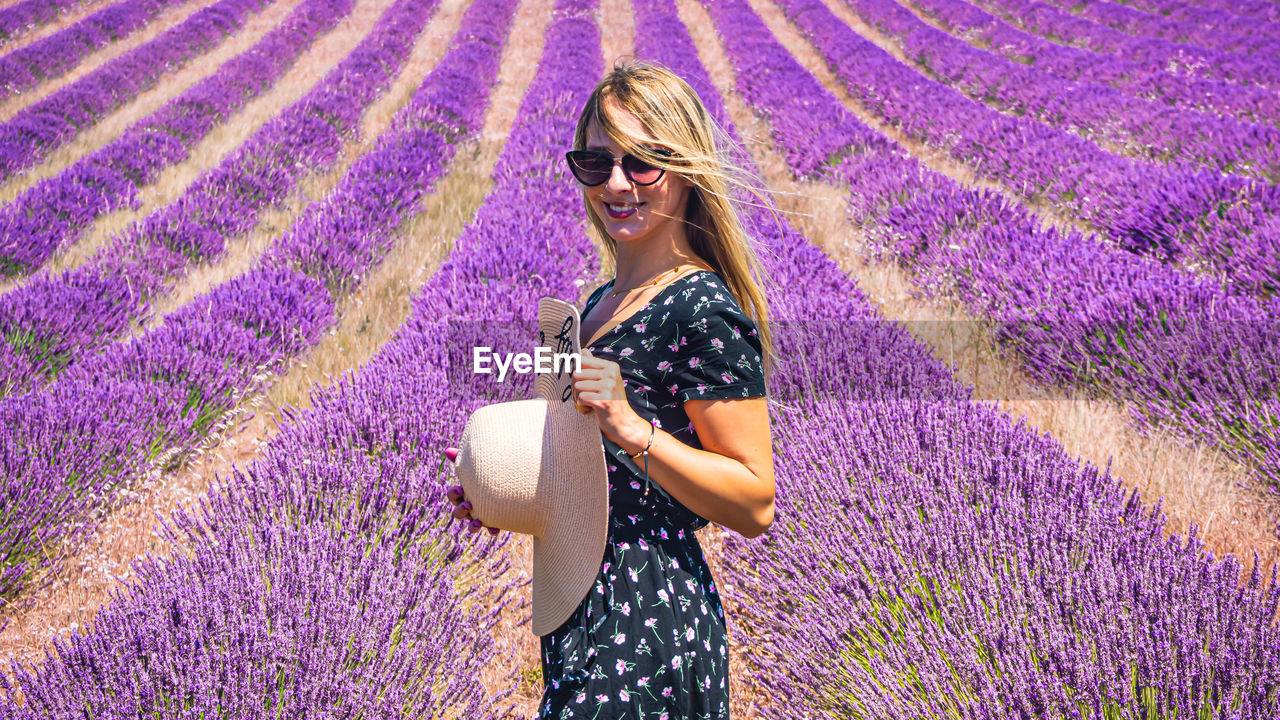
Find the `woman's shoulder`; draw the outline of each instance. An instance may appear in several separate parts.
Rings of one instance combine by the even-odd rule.
[[[766,394],[760,337],[753,319],[744,312],[717,272],[705,271],[672,295],[677,331],[669,346],[675,353],[669,363],[675,374],[671,378],[670,390],[681,400],[753,397]]]
[[[719,273],[708,269],[691,274],[683,279],[686,283],[669,297],[667,301],[685,322],[696,322],[700,324],[713,317],[735,320],[742,324],[747,324],[754,329],[754,321],[744,312]]]
[[[713,271],[704,271],[688,277],[686,285],[669,297],[671,315],[679,336],[675,343],[683,353],[705,353],[711,346],[718,352],[728,347],[752,357],[758,355],[762,349],[756,322],[742,308],[720,275]]]

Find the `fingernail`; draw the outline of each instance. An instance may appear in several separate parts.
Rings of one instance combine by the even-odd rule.
[[[479,530],[484,524],[478,519],[472,518],[470,521],[470,525],[469,529],[471,532],[475,532]]]
[[[449,489],[451,492],[455,492],[460,495],[464,495],[465,491],[463,487],[464,486],[458,485],[453,486]]]
[[[499,530],[499,528],[493,527],[489,527],[488,530],[490,535],[494,535],[498,534]]]
[[[465,501],[460,504],[460,507],[464,507],[468,512],[472,509],[472,505],[470,501]]]
[[[444,453],[449,460],[456,463],[459,449],[450,447],[445,449]]]

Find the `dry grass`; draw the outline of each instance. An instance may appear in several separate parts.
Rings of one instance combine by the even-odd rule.
[[[61,76],[39,83],[34,87],[0,102],[0,121],[7,121],[23,109],[45,98],[99,68],[104,64],[149,42],[159,35],[186,20],[193,14],[218,0],[195,0],[185,4],[163,10],[147,25],[121,40],[111,43],[81,58],[76,65]],[[102,8],[93,8],[88,12],[83,12],[71,22],[65,18],[42,28],[40,32],[20,39],[13,48],[5,48],[6,53],[60,31],[87,15]]]
[[[536,717],[543,689],[541,665],[541,642],[539,636],[534,635],[529,624],[531,611],[531,585],[527,583],[532,574],[532,540],[530,536],[508,532],[506,547],[511,564],[507,572],[493,581],[490,590],[494,591],[513,584],[522,583],[515,591],[515,602],[499,613],[492,635],[497,646],[492,660],[482,672],[481,679],[491,697],[508,690],[513,692],[500,703],[498,717],[502,720],[522,720]]]
[[[620,58],[635,56],[635,23],[634,12],[629,0],[601,0],[599,8],[599,17],[604,65],[604,69],[607,73]]]
[[[263,12],[248,19],[241,31],[233,34],[211,51],[190,61],[178,71],[164,75],[156,85],[106,116],[93,126],[52,152],[38,165],[4,183],[0,188],[0,203],[10,203],[23,191],[41,180],[55,176],[70,165],[122,135],[124,131],[200,81],[216,72],[222,64],[249,49],[288,15],[302,0],[284,0],[269,7]]]
[[[866,239],[846,221],[847,189],[827,183],[796,183],[769,139],[767,124],[755,117],[736,95],[725,96],[732,117],[746,135],[761,140],[748,143],[783,210],[804,235],[824,249],[890,319],[903,322],[941,360],[953,366],[957,379],[974,387],[976,397],[993,400],[1012,417],[1025,417],[1032,428],[1051,434],[1071,454],[1104,468],[1110,460],[1112,473],[1130,487],[1139,489],[1148,505],[1163,496],[1168,532],[1185,534],[1192,523],[1199,527],[1201,536],[1218,557],[1231,552],[1251,566],[1253,550],[1258,550],[1265,567],[1280,560],[1280,550],[1271,519],[1277,509],[1267,495],[1250,485],[1243,468],[1226,462],[1212,450],[1157,434],[1145,435],[1129,424],[1127,407],[1109,399],[1091,399],[1077,392],[1042,386],[1021,372],[1016,361],[999,351],[986,325],[949,302],[919,299],[908,275],[896,265],[868,263]],[[816,52],[794,33],[777,7],[762,0],[748,1],[801,63],[812,71],[822,63]],[[691,16],[702,15],[706,23],[690,23],[702,47],[720,49],[706,12],[688,2]],[[726,60],[708,63],[718,87],[733,87],[733,76]],[[829,87],[838,81],[815,73]]]
[[[338,159],[330,167],[301,179],[298,187],[283,203],[263,211],[256,226],[245,236],[237,239],[217,262],[195,268],[166,296],[155,301],[146,328],[157,326],[166,314],[215,287],[247,271],[266,248],[290,227],[308,205],[326,196],[346,174],[352,163],[374,147],[378,136],[389,127],[394,114],[408,102],[414,92],[445,52],[466,8],[460,0],[446,0],[425,27],[400,72],[388,88],[365,111],[354,136],[346,138]],[[322,78],[364,38],[388,5],[377,7],[366,1],[352,16],[360,15],[360,27],[340,28],[344,47],[315,47],[316,52],[332,64],[320,63],[313,72]],[[260,109],[264,123],[297,99],[284,98],[273,107]],[[295,70],[310,65],[310,58],[304,57]],[[312,86],[306,85],[295,91],[302,94]]]
[[[474,213],[488,189],[490,174],[534,64],[526,62],[533,36],[539,39],[533,52],[534,63],[540,51],[542,28],[552,8],[549,0],[522,3],[499,77],[499,85],[479,141],[460,146],[455,163],[439,185],[439,191],[427,198],[422,212],[408,223],[397,246],[354,295],[341,304],[341,325],[268,390],[238,410],[239,427],[175,474],[151,478],[127,496],[127,504],[107,518],[79,554],[65,565],[54,584],[29,599],[23,608],[6,617],[10,622],[0,635],[0,656],[39,663],[53,637],[68,638],[73,629],[89,627],[99,607],[129,576],[129,563],[149,552],[164,557],[172,550],[155,535],[156,516],[167,516],[178,506],[188,507],[209,487],[215,476],[226,477],[232,465],[246,467],[276,431],[282,405],[305,406],[313,386],[348,371],[358,369],[407,317],[410,297],[451,246],[452,240]],[[422,80],[422,56],[438,51],[414,50],[417,66],[411,61],[386,96],[397,99],[368,112],[361,121],[366,137],[388,120]],[[453,28],[466,0],[445,0],[439,13],[454,15]],[[421,45],[446,44],[444,37],[425,34]]]

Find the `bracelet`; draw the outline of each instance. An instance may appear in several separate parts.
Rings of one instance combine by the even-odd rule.
[[[651,431],[649,440],[644,449],[630,454],[634,461],[642,455],[644,456],[644,468],[645,484],[644,497],[648,497],[650,487],[652,483],[649,477],[648,464],[648,453],[653,441],[656,431],[656,425],[651,424]]]
[[[633,459],[637,459],[644,453],[646,456],[652,444],[656,430],[656,426],[651,423],[651,432],[648,443],[643,450],[636,451],[635,453],[628,453]]]

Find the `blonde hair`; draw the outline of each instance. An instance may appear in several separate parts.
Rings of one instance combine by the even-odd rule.
[[[720,275],[738,304],[755,322],[763,350],[762,358],[767,375],[775,357],[767,303],[758,278],[771,282],[752,246],[737,209],[744,202],[729,196],[730,187],[752,194],[777,215],[758,178],[732,157],[744,151],[711,117],[696,92],[682,78],[657,62],[619,61],[594,89],[579,118],[574,137],[574,149],[585,149],[589,125],[593,121],[627,152],[651,164],[679,174],[692,184],[683,220],[691,249]],[[625,134],[605,112],[604,102],[607,97],[636,117],[651,137],[674,157],[654,153]],[[583,199],[589,219],[607,250],[609,268],[616,267],[617,247],[584,190]]]

